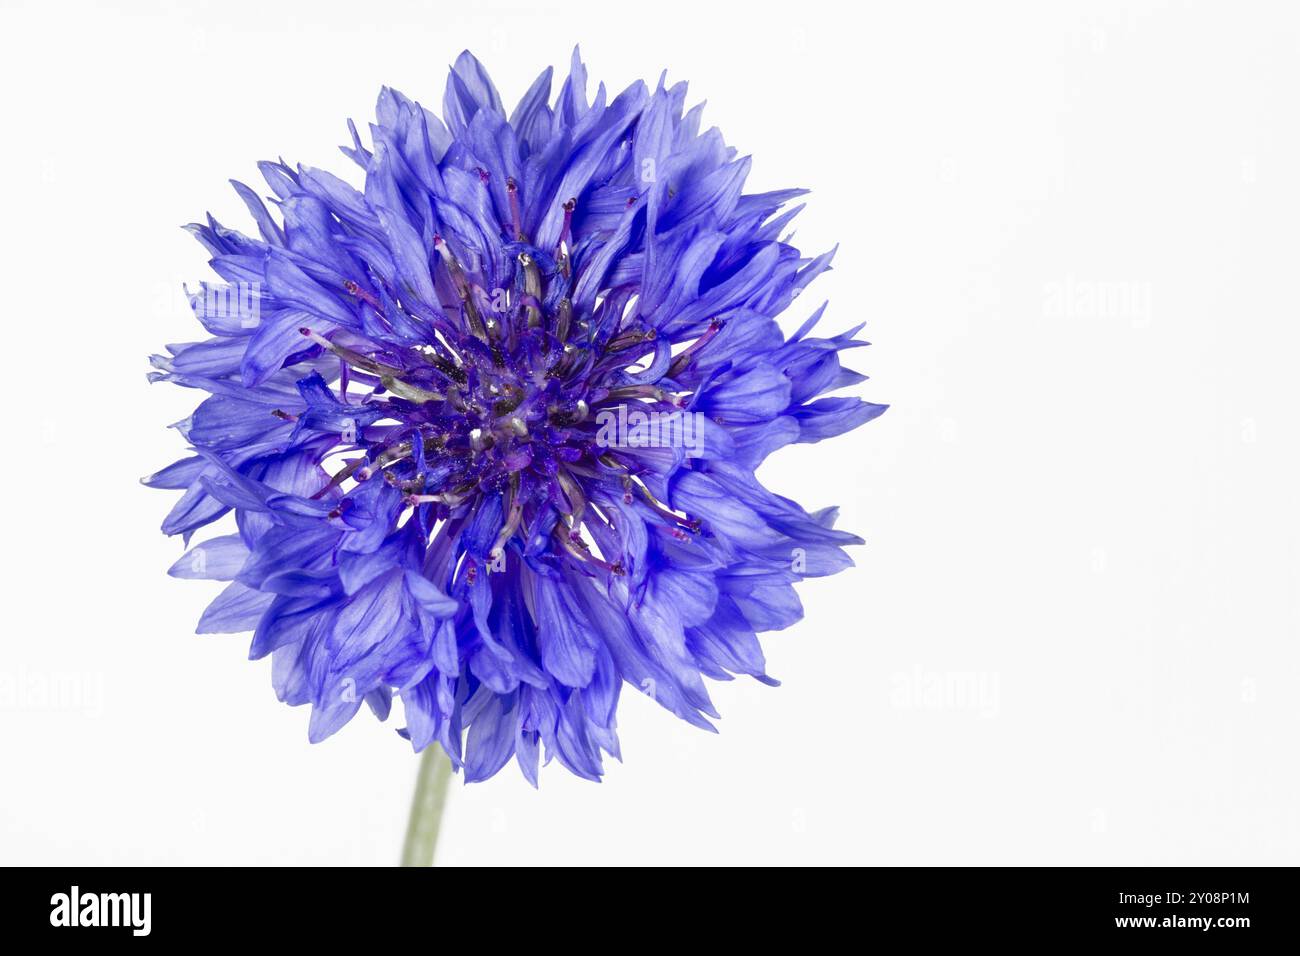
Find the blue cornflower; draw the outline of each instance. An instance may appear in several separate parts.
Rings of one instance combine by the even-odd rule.
[[[394,90],[381,91],[368,149],[354,127],[346,154],[365,171],[361,192],[322,169],[262,162],[276,217],[247,185],[235,184],[261,235],[253,239],[209,219],[187,227],[206,248],[219,278],[191,295],[196,315],[211,337],[154,355],[151,377],[210,393],[179,427],[193,453],[145,480],[149,486],[184,491],[162,528],[186,538],[232,511],[237,531],[197,544],[171,573],[230,582],[201,617],[199,632],[253,632],[251,658],[271,656],[274,691],[287,704],[311,704],[310,740],[329,737],[366,703],[383,720],[398,694],[413,747],[441,746],[470,781],[490,777],[512,757],[535,785],[541,747],[579,777],[600,779],[603,752],[618,756],[615,715],[624,682],[701,729],[716,715],[704,681],[744,674],[770,684],[756,633],[788,627],[803,615],[792,583],[852,565],[843,548],[862,539],[834,528],[835,508],[811,513],[759,484],[754,470],[775,448],[839,435],[879,415],[885,406],[822,394],[865,379],[840,365],[840,351],[865,344],[849,333],[813,338],[821,308],[787,339],[774,319],[830,263],[831,253],[809,259],[780,237],[798,209],[781,210],[803,190],[744,194],[749,163],[685,107],[686,85],[633,85],[611,100],[602,84],[590,104],[577,52],[554,105],[548,68],[509,115],[480,62],[464,52],[450,73],[441,119]]]

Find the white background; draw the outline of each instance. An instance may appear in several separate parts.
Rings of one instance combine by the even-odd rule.
[[[551,765],[535,793],[511,765],[489,783],[453,789],[439,863],[1296,864],[1299,860],[1297,593],[1300,565],[1297,256],[1300,251],[1300,29],[1288,4],[915,4],[646,2],[57,4],[3,0],[0,39],[4,398],[7,426],[0,673],[0,863],[393,863],[417,762],[389,725],[363,715],[324,745],[307,745],[305,712],[275,702],[267,662],[248,663],[246,638],[190,634],[217,585],[165,576],[182,546],[156,530],[173,497],[135,482],[183,453],[168,424],[188,414],[196,393],[145,383],[146,355],[199,332],[178,289],[207,276],[204,251],[177,227],[211,210],[230,225],[249,226],[227,177],[258,183],[254,161],[278,156],[347,173],[344,118],[370,119],[379,85],[389,83],[440,112],[446,65],[468,46],[488,65],[509,105],[546,64],[566,65],[573,42],[613,91],[668,67],[739,150],[755,157],[751,188],[812,187],[797,239],[810,253],[841,243],[835,269],[806,294],[790,323],[830,297],[826,329],[865,322],[873,346],[851,356],[872,379],[860,393],[893,409],[851,436],[782,453],[765,468],[768,485],[813,507],[842,504],[842,524],[869,539],[852,571],[804,586],[806,621],[764,641],[779,690],[744,681],[716,687],[722,734],[704,735],[629,692],[619,715],[625,761],[594,786]]]

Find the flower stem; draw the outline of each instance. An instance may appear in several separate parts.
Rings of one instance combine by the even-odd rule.
[[[401,859],[401,867],[432,867],[439,831],[440,823],[452,770],[448,757],[436,743],[431,743],[422,751]]]

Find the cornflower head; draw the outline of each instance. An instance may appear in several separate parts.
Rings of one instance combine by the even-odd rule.
[[[770,684],[757,634],[790,626],[803,615],[792,584],[849,567],[844,547],[862,540],[834,527],[835,508],[810,512],[758,482],[754,469],[777,448],[837,436],[879,415],[885,406],[824,394],[864,380],[839,362],[858,330],[817,338],[821,308],[788,338],[775,319],[831,261],[832,252],[806,259],[784,236],[803,190],[744,193],[749,164],[686,104],[686,84],[632,85],[612,99],[601,84],[590,103],[578,52],[555,100],[548,68],[509,114],[480,62],[464,52],[450,73],[441,118],[390,88],[381,92],[368,148],[354,126],[344,152],[365,174],[361,190],[318,168],[262,162],[271,208],[247,185],[234,184],[258,227],[255,239],[208,220],[187,227],[209,252],[219,283],[203,283],[191,302],[209,337],[154,355],[152,377],[209,393],[179,428],[192,453],[145,480],[146,485],[183,491],[162,529],[186,539],[231,512],[236,530],[193,546],[170,573],[229,582],[201,617],[199,632],[253,632],[251,658],[271,657],[274,691],[287,704],[311,704],[310,740],[337,732],[365,703],[383,720],[397,695],[414,749],[441,747],[469,781],[487,779],[512,758],[535,786],[541,750],[584,779],[600,779],[603,754],[619,755],[615,713],[624,684],[701,729],[717,716],[704,680],[746,675]]]

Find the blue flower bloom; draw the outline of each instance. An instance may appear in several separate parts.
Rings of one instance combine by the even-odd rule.
[[[853,333],[812,337],[821,309],[787,339],[774,319],[830,263],[831,254],[806,259],[781,236],[798,209],[781,210],[803,190],[743,193],[749,165],[685,103],[686,85],[633,85],[610,100],[602,84],[588,103],[585,70],[577,55],[553,105],[548,68],[509,115],[482,65],[465,52],[451,71],[441,119],[394,90],[381,91],[368,149],[354,127],[346,153],[365,173],[361,192],[322,169],[262,162],[275,216],[248,186],[235,184],[261,236],[253,239],[212,220],[187,227],[208,250],[221,283],[202,285],[191,301],[210,337],[154,355],[152,377],[209,393],[178,427],[193,453],[145,480],[149,486],[184,491],[162,528],[186,538],[232,511],[237,530],[192,547],[170,573],[229,582],[200,619],[199,633],[253,631],[251,658],[271,657],[275,693],[289,705],[311,704],[310,740],[332,735],[366,703],[383,720],[398,694],[413,747],[441,746],[470,781],[491,777],[513,756],[535,786],[541,747],[576,775],[598,781],[604,752],[618,757],[615,714],[624,682],[701,729],[717,716],[703,679],[748,675],[770,684],[756,633],[788,627],[803,615],[792,583],[852,565],[843,548],[862,539],[834,528],[835,508],[811,512],[761,486],[754,470],[775,448],[839,435],[879,415],[885,406],[823,394],[865,379],[840,365],[840,351],[864,344]]]

